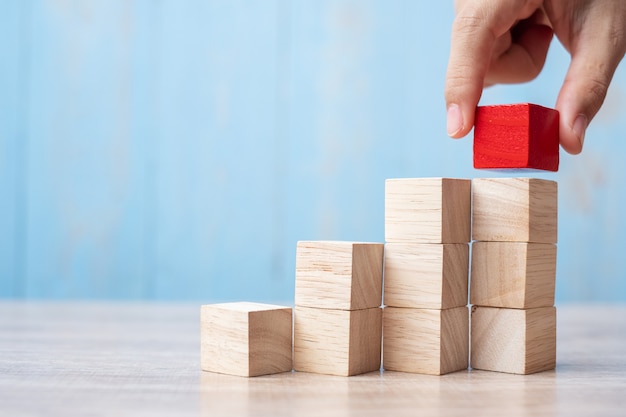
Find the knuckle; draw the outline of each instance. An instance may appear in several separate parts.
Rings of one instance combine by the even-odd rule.
[[[449,73],[446,80],[446,84],[444,94],[448,101],[461,101],[469,97],[473,97],[479,95],[482,88],[482,84],[474,85],[471,79],[466,74],[466,72],[461,69],[460,71],[456,71],[451,74]]]
[[[457,34],[466,36],[471,35],[480,31],[484,28],[485,23],[485,19],[479,16],[473,15],[458,15],[455,19],[452,26],[453,32]]]
[[[588,80],[586,88],[588,97],[588,101],[591,105],[593,113],[597,112],[597,111],[603,103],[606,96],[609,85],[609,81],[604,79],[592,78]]]

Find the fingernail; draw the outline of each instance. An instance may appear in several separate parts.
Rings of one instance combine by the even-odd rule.
[[[448,135],[452,137],[462,130],[463,126],[463,119],[460,108],[457,104],[451,104],[447,110],[447,131]]]
[[[585,137],[586,129],[588,124],[588,120],[586,116],[581,114],[577,116],[573,125],[573,130],[578,139],[580,143],[581,147],[583,146]]]

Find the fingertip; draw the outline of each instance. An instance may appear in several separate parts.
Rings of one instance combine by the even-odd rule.
[[[469,109],[463,109],[463,107],[455,103],[447,105],[447,133],[451,138],[458,139],[467,135],[471,129],[473,125],[474,112]]]
[[[447,108],[447,131],[448,135],[452,138],[460,138],[459,134],[463,131],[464,125],[463,116],[460,108],[458,104],[452,103]]]
[[[588,124],[588,120],[587,116],[583,114],[579,114],[576,118],[572,126],[572,130],[576,140],[577,139],[580,146],[580,151],[582,150],[584,143],[586,131]]]
[[[461,138],[467,135],[473,126],[475,109],[479,102],[482,94],[484,77],[480,77],[476,82],[456,76],[449,76],[447,80],[444,97],[447,104],[446,108],[447,112],[447,135],[453,138]]]
[[[586,131],[589,121],[588,117],[583,114],[578,114],[573,121],[562,120],[560,131],[560,143],[563,149],[570,154],[575,155],[580,154],[582,151],[584,143]]]

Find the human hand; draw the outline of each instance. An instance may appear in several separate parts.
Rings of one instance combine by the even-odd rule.
[[[582,150],[586,128],[601,107],[615,70],[626,52],[626,0],[456,0],[457,13],[452,30],[451,48],[445,87],[448,135],[455,138],[464,137],[474,125],[474,113],[484,87],[498,83],[518,83],[534,79],[542,70],[551,40],[554,33],[571,56],[571,63],[554,107],[560,112],[560,144],[568,153],[577,154]]]

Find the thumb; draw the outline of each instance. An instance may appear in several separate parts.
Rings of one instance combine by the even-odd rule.
[[[587,38],[584,43],[580,42],[576,49],[572,51],[572,60],[555,106],[560,114],[560,143],[564,150],[571,154],[579,154],[582,150],[587,126],[599,110],[603,103],[609,86],[615,71],[624,54],[623,43],[616,42],[615,38],[609,39],[604,35],[602,40],[595,35]]]

